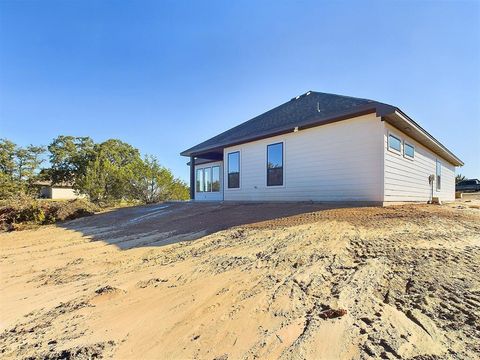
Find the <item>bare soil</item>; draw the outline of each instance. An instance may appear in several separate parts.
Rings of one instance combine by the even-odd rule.
[[[320,204],[202,204],[176,203],[123,209],[34,230],[0,234],[0,358],[56,359],[126,358],[211,359],[361,359],[374,358],[397,359],[473,359],[480,354],[480,199],[469,198],[450,205],[410,205],[389,207],[337,208]]]

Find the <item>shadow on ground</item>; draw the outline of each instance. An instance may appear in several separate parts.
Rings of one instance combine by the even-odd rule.
[[[121,249],[128,249],[143,246],[162,246],[182,241],[194,240],[207,235],[236,226],[251,224],[269,220],[347,206],[315,203],[200,203],[186,202],[184,203],[167,203],[119,209],[105,213],[58,224],[59,227],[80,232],[94,241],[102,241],[116,246]]]

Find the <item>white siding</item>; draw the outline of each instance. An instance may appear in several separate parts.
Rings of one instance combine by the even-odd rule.
[[[72,188],[62,188],[52,187],[51,190],[51,199],[70,199],[83,198],[84,196],[85,195],[80,195],[75,192]]]
[[[370,114],[313,128],[235,146],[224,149],[225,169],[223,179],[227,179],[227,156],[229,152],[240,151],[240,189],[228,189],[225,185],[224,196],[225,200],[276,201],[362,201],[383,202],[383,124],[374,114]],[[266,187],[266,157],[267,145],[278,142],[284,142],[284,187]]]
[[[216,201],[223,200],[223,162],[219,161],[220,162],[213,162],[205,164],[195,166],[195,200],[206,201]],[[220,167],[220,192],[197,192],[196,183],[197,169],[201,169],[214,167],[215,165]]]
[[[385,159],[384,172],[385,202],[419,201],[425,202],[431,199],[431,186],[428,180],[429,176],[436,173],[436,160],[439,159],[442,165],[441,170],[441,191],[436,191],[436,183],[433,184],[433,196],[437,196],[443,201],[454,201],[455,197],[455,167],[442,158],[432,152],[416,141],[406,135],[389,124],[385,122],[383,135]],[[388,135],[390,132],[402,140],[402,150],[401,155],[388,149]],[[411,160],[403,156],[403,151],[404,145],[403,141],[415,146],[415,158]]]

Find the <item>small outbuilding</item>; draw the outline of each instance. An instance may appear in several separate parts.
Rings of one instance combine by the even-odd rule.
[[[63,200],[70,199],[82,198],[85,196],[81,194],[74,190],[72,185],[67,183],[52,184],[52,181],[39,181],[33,184],[38,188],[38,194],[40,198],[51,199]]]
[[[357,202],[377,204],[386,204],[400,202],[427,202],[434,198],[444,201],[455,201],[455,167],[464,165],[462,161],[416,122],[397,107],[372,100],[310,91],[281,105],[182,152],[181,155],[189,157],[191,198],[197,200],[256,201],[294,201]]]

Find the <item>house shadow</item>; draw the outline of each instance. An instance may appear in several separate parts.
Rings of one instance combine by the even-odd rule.
[[[249,225],[316,212],[329,209],[349,207],[349,204],[333,204],[301,202],[297,203],[264,203],[244,202],[240,203],[218,202],[171,202],[166,203],[117,209],[111,211],[57,224],[58,227],[79,232],[93,241],[102,241],[123,250],[140,247],[164,246],[174,243],[193,240],[223,230],[238,226]]]

